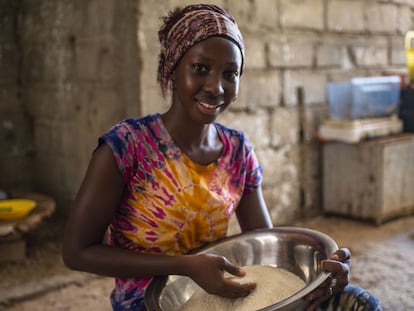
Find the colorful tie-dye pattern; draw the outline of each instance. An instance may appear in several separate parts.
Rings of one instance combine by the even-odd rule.
[[[164,126],[159,114],[155,114],[139,119],[130,119],[122,121],[100,138],[100,143],[106,142],[112,150],[126,186],[125,195],[109,229],[109,243],[139,252],[172,255],[180,255],[226,235],[229,219],[233,214],[243,194],[250,193],[262,183],[262,171],[251,145],[241,132],[229,129],[217,123],[215,125],[224,146],[222,155],[217,161],[204,166],[193,162],[177,147]],[[117,279],[112,299],[127,306],[142,297],[144,291],[151,279]]]

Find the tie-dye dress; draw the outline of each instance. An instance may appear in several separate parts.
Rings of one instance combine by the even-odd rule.
[[[175,255],[184,254],[196,248],[226,236],[229,219],[234,213],[243,194],[249,194],[262,183],[262,171],[251,145],[241,131],[236,131],[215,123],[218,134],[223,144],[222,154],[216,161],[207,165],[199,165],[182,153],[167,131],[159,114],[155,114],[138,119],[128,119],[119,123],[100,138],[100,143],[106,142],[112,150],[126,187],[123,199],[109,228],[109,240],[110,244],[144,253]],[[152,278],[117,278],[115,288],[111,297],[112,303],[119,310],[137,310],[142,302],[144,291]]]

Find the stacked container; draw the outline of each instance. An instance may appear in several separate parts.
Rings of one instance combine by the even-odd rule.
[[[364,138],[377,137],[400,132],[402,128],[401,120],[397,117],[400,100],[400,94],[401,76],[377,76],[375,77],[356,77],[347,82],[343,82],[329,83],[327,88],[330,119],[325,122],[320,128],[320,136],[324,139],[330,139],[353,143],[357,142]]]

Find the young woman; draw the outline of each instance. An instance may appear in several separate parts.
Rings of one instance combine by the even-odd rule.
[[[236,22],[225,10],[213,5],[191,5],[167,15],[159,32],[161,47],[158,78],[163,94],[171,96],[172,104],[168,111],[135,119],[127,119],[117,124],[100,138],[81,186],[69,218],[65,235],[63,257],[68,268],[115,277],[116,283],[110,299],[114,310],[144,310],[144,292],[153,276],[176,274],[190,277],[209,293],[230,297],[244,297],[255,288],[255,284],[239,284],[222,277],[225,271],[238,276],[244,275],[243,271],[223,257],[214,255],[187,255],[191,250],[226,236],[229,218],[235,213],[243,232],[260,228],[271,228],[272,224],[261,191],[262,172],[252,146],[242,132],[230,129],[216,122],[217,117],[236,99],[244,64],[244,43]],[[341,249],[324,262],[324,269],[334,273],[336,282],[317,289],[307,297],[310,311],[336,294],[342,293],[347,285],[349,294],[337,297],[353,297],[355,290],[348,285],[350,254],[347,249]],[[108,228],[109,242],[103,243]]]

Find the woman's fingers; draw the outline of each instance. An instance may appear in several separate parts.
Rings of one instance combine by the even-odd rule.
[[[225,292],[226,296],[234,298],[247,296],[250,292],[256,288],[256,283],[248,283],[242,284],[238,282],[235,278],[227,278],[224,282]],[[245,275],[245,271],[240,268],[240,267],[233,264],[225,258],[223,270],[224,270],[233,275],[238,277],[242,277]]]
[[[226,297],[235,298],[248,296],[256,287],[256,283],[247,283],[243,284],[239,283],[236,281],[228,279],[226,279],[224,285],[225,283],[225,289]]]
[[[339,249],[330,256],[330,259],[340,261],[347,261],[351,259],[351,253],[349,249],[347,248],[343,248]]]
[[[204,290],[210,294],[218,295],[220,296],[234,298],[247,296],[257,285],[253,283],[242,284],[242,278],[238,281],[237,277],[243,277],[246,273],[239,266],[232,264],[226,257],[210,254],[206,254],[202,255],[197,255],[196,258],[198,263],[191,276]],[[226,272],[234,276],[226,279],[225,275]]]
[[[241,277],[245,275],[245,271],[238,266],[231,263],[227,258],[223,257],[223,266],[219,268],[221,268],[225,271],[231,274],[236,276]]]
[[[331,275],[321,286],[305,297],[305,298],[309,303],[305,311],[313,311],[317,309],[321,303],[328,299],[333,295],[338,293],[342,291],[349,282],[350,261],[351,257],[351,251],[347,248],[340,248],[330,256],[329,259],[321,261],[321,265],[322,269],[326,271],[331,273]]]
[[[347,264],[336,261],[331,260],[327,260],[323,262],[323,268],[327,271],[332,273],[331,277],[327,281],[326,287],[332,287],[334,295],[340,292],[349,284],[349,267]]]
[[[321,262],[322,268],[324,270],[328,272],[331,272],[335,274],[345,274],[349,273],[350,268],[349,267],[346,263],[338,262],[340,261],[330,260],[325,260]]]

